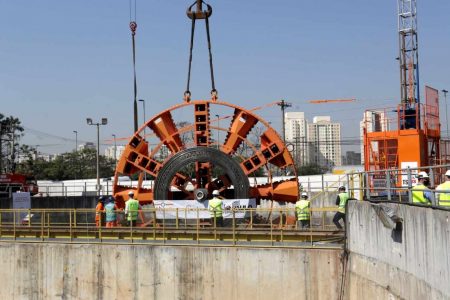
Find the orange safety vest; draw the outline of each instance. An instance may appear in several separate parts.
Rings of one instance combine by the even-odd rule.
[[[104,207],[102,203],[98,203],[96,207],[96,214],[95,219],[96,221],[100,220],[100,216],[104,209]]]

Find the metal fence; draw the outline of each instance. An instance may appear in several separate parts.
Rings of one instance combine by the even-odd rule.
[[[418,168],[411,167],[400,169],[377,170],[375,171],[352,173],[347,175],[349,179],[349,190],[355,193],[359,191],[359,197],[354,198],[361,200],[373,200],[371,199],[413,203],[413,191],[423,192],[425,191],[430,193],[430,205],[435,207],[439,206],[446,209],[439,200],[440,195],[444,193],[450,193],[450,190],[436,190],[437,186],[446,180],[444,175],[447,170],[450,170],[450,165],[433,166]],[[414,188],[418,182],[418,172],[426,172],[429,177],[429,186],[425,189],[420,189]],[[352,181],[362,183],[358,186],[352,186]]]
[[[232,209],[224,211],[223,218],[223,226],[219,226],[218,218],[211,218],[210,213],[207,209],[161,209],[153,208],[141,210],[137,225],[127,224],[126,216],[123,211],[116,211],[118,221],[111,229],[104,225],[105,214],[101,213],[98,227],[95,222],[96,211],[92,209],[22,209],[0,210],[0,240],[40,241],[89,242],[173,244],[204,245],[245,246],[308,247],[340,247],[344,237],[344,232],[336,229],[327,216],[334,213],[338,210],[334,208],[311,209],[310,213],[311,219],[309,228],[302,229],[297,226],[294,209],[290,208],[262,209]]]

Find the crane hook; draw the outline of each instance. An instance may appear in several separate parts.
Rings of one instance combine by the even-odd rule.
[[[190,6],[188,8],[186,13],[189,18],[191,19],[195,18],[196,19],[204,19],[209,18],[212,14],[212,6],[206,3],[202,0],[198,0]],[[202,6],[204,3],[207,7],[207,10],[203,11],[203,7]],[[194,11],[192,10],[194,6],[196,6],[196,10]]]

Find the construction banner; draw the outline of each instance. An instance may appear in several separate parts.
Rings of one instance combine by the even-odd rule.
[[[208,201],[203,201],[203,202],[192,200],[154,200],[154,207],[156,210],[156,217],[159,219],[180,219],[198,219],[196,218],[205,219],[210,218],[210,213],[208,210]],[[223,218],[233,218],[232,208],[246,209],[247,208],[256,208],[256,199],[227,199],[223,201]],[[234,213],[235,218],[244,218],[247,214],[241,210],[239,210]]]

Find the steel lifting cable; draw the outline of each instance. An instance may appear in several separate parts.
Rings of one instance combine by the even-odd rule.
[[[192,18],[191,32],[190,47],[189,62],[188,66],[188,70],[187,85],[186,90],[184,94],[185,98],[185,100],[189,100],[191,95],[190,90],[190,81],[192,62],[192,57],[194,41],[195,25],[195,19],[196,21],[195,14],[194,14]]]
[[[131,31],[132,39],[132,54],[133,64],[134,86],[134,101],[133,105],[134,115],[134,131],[137,132],[138,128],[138,120],[137,99],[137,86],[136,65],[136,57],[135,36],[137,27],[136,18],[136,0],[134,2],[134,8],[135,6],[134,14],[134,18],[132,18],[132,1],[130,0],[130,21],[129,26]]]
[[[198,0],[188,8],[187,12],[187,16],[192,20],[190,46],[189,61],[187,81],[186,92],[185,90],[184,97],[185,101],[189,102],[191,94],[190,89],[190,83],[192,64],[192,56],[194,43],[195,27],[195,23],[197,19],[205,19],[205,23],[207,36],[208,49],[209,53],[209,59],[211,82],[211,94],[213,101],[217,100],[217,91],[215,87],[213,64],[209,23],[209,18],[212,13],[212,7],[208,4],[206,4],[203,0]],[[207,5],[207,10],[205,11],[202,10],[202,3]],[[196,5],[196,11],[192,11],[193,5]]]

